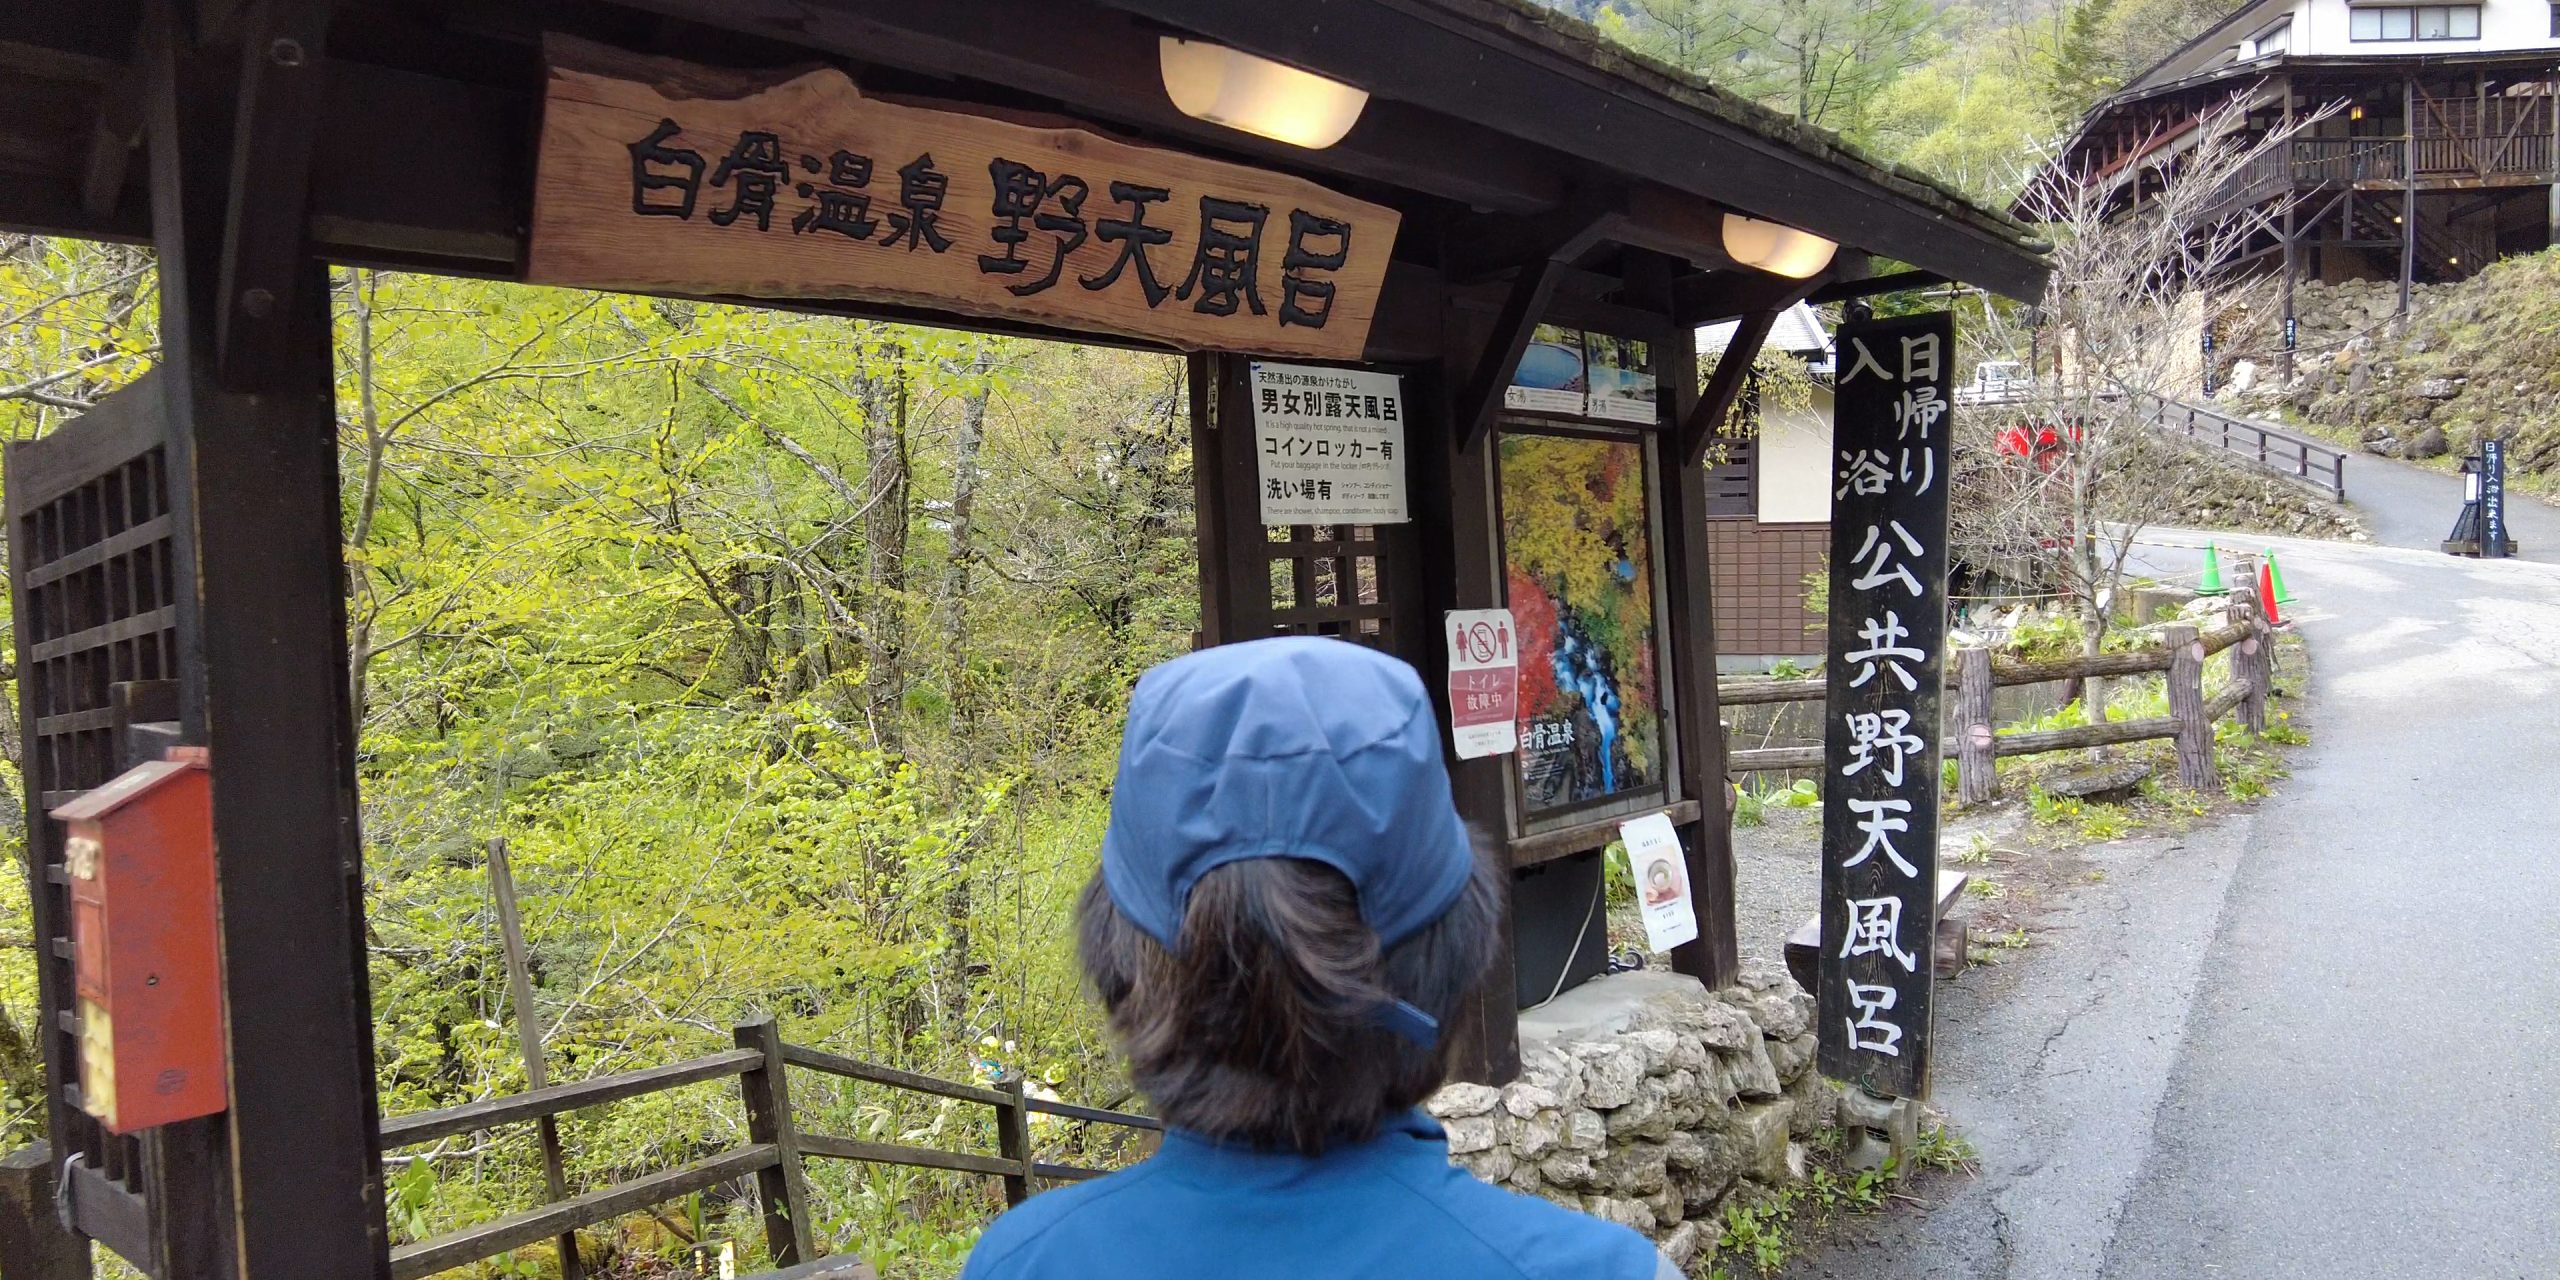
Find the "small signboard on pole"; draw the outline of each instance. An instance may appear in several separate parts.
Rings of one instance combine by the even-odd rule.
[[[1518,650],[1513,616],[1508,609],[1447,611],[1446,627],[1450,640],[1448,663],[1453,742],[1457,755],[1461,760],[1510,753],[1517,749],[1518,681]]]
[[[2509,554],[2506,527],[2504,521],[2504,484],[2503,441],[2491,438],[2481,441],[2481,470],[2478,478],[2483,534],[2480,554],[2484,558],[2504,558]]]
[[[1409,521],[1402,378],[1394,374],[1257,361],[1251,365],[1261,522],[1266,525],[1403,523]]]
[[[1832,562],[1823,791],[1822,949],[1819,978],[1819,1065],[1824,1074],[1886,1097],[1922,1098],[1928,1083],[1940,779],[1940,722],[1946,601],[1952,320],[1942,312],[1844,324],[1838,338]]]

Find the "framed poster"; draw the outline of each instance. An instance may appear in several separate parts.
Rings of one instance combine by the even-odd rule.
[[[1669,774],[1659,674],[1655,537],[1646,443],[1628,434],[1541,434],[1507,431],[1499,443],[1503,546],[1509,605],[1518,629],[1520,658],[1518,778],[1525,822],[1645,805],[1661,798]]]

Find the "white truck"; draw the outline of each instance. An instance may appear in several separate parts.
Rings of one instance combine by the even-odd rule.
[[[1960,404],[2001,403],[2024,399],[2033,393],[2036,379],[2026,371],[2022,362],[2014,360],[1986,360],[1975,365],[1972,380],[1956,388],[1955,399]]]

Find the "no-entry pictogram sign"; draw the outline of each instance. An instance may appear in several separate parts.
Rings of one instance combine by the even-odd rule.
[[[1516,718],[1518,713],[1518,648],[1512,615],[1508,609],[1448,611],[1445,630],[1449,640],[1449,686],[1453,741],[1459,759],[1511,753],[1517,748]]]

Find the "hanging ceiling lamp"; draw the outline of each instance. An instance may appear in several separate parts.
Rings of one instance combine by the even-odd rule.
[[[1780,224],[1729,212],[1724,218],[1722,240],[1727,253],[1738,263],[1790,278],[1803,279],[1815,275],[1830,264],[1838,249],[1836,242]]]
[[[1160,71],[1171,101],[1188,116],[1306,148],[1323,149],[1340,141],[1358,120],[1370,95],[1366,91],[1284,64],[1213,43],[1164,36],[1160,41]]]

